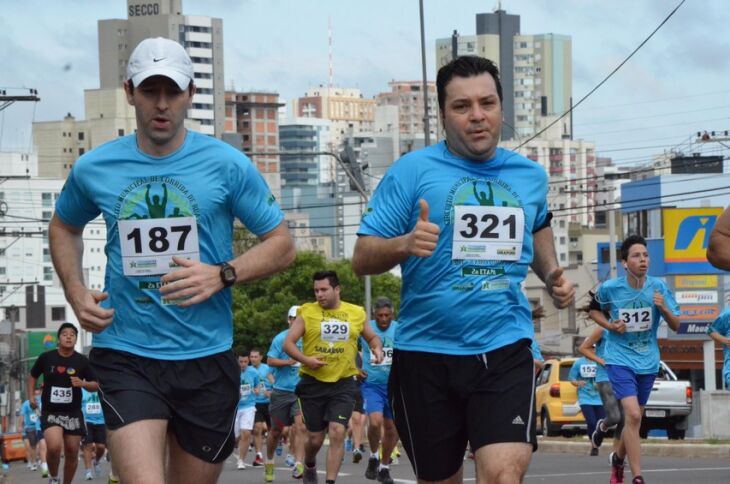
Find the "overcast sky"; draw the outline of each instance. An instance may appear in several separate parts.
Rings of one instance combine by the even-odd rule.
[[[421,78],[421,65],[418,0],[183,0],[183,12],[188,15],[204,15],[223,18],[226,88],[275,90],[286,100],[303,95],[308,88],[328,82],[328,17],[333,25],[334,82],[341,87],[359,87],[368,98],[388,89],[389,80],[412,80]],[[599,154],[612,157],[618,164],[632,164],[676,146],[693,151],[730,153],[718,144],[689,147],[688,142],[698,130],[730,130],[730,33],[730,8],[725,0],[688,0],[654,37],[612,78],[575,110],[575,136],[595,141]],[[126,0],[22,0],[0,0],[0,88],[32,87],[38,89],[41,103],[17,103],[0,113],[1,151],[29,148],[32,121],[59,120],[68,112],[83,118],[83,89],[98,88],[97,19],[126,18]],[[520,15],[522,34],[555,33],[571,36],[573,49],[573,99],[578,101],[638,46],[682,0],[504,0],[501,5],[508,13]],[[494,11],[496,0],[424,0],[428,78],[435,80],[435,39],[449,37],[455,28],[463,35],[475,34],[475,14]]]

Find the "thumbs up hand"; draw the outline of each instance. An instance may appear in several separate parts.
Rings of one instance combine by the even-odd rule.
[[[548,274],[546,281],[546,287],[549,294],[552,298],[556,308],[561,309],[565,308],[575,301],[575,289],[571,281],[566,278],[561,267],[557,267]]]
[[[418,257],[430,257],[437,245],[440,231],[439,225],[429,222],[429,208],[428,203],[423,199],[419,199],[420,210],[417,222],[414,228],[407,236],[407,250],[410,255]]]

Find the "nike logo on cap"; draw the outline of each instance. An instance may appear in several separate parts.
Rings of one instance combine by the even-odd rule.
[[[155,63],[163,60],[167,58],[165,57],[161,58],[153,58],[153,62],[155,62]]]

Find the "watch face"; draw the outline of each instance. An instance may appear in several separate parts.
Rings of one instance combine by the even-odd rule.
[[[236,275],[235,274],[235,270],[231,267],[224,267],[222,271],[223,278],[228,282],[235,282]]]

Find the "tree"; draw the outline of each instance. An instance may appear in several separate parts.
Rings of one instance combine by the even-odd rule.
[[[291,306],[313,301],[312,276],[315,272],[323,270],[335,270],[340,278],[342,299],[355,304],[364,305],[364,281],[353,273],[349,260],[328,262],[322,255],[310,252],[299,252],[295,261],[286,271],[274,275],[268,278],[247,284],[234,286],[233,291],[234,348],[239,351],[249,350],[253,347],[260,347],[265,355],[274,336],[279,332],[287,328],[287,312]],[[397,310],[400,299],[400,278],[388,273],[372,277],[372,290],[373,300],[380,296],[390,297]]]

